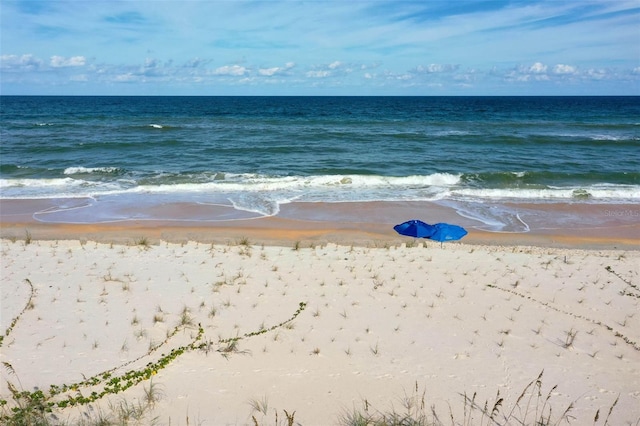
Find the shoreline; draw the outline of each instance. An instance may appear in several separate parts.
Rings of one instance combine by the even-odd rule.
[[[165,222],[141,223],[98,225],[20,223],[0,223],[0,238],[12,240],[64,240],[93,241],[101,243],[132,244],[143,239],[154,246],[162,242],[176,243],[193,242],[220,244],[236,244],[240,241],[246,239],[253,245],[292,246],[296,245],[307,247],[330,243],[345,245],[372,247],[379,247],[404,244],[408,245],[421,244],[432,246],[440,246],[439,242],[423,239],[416,239],[387,232],[380,232],[364,227],[357,229],[318,227],[303,229],[297,226],[293,228],[273,228],[274,223],[242,227],[232,226],[205,227],[191,223],[178,226]],[[461,242],[467,245],[508,246],[524,246],[594,250],[640,250],[640,244],[636,238],[613,238],[573,235],[547,234],[502,234],[470,230]],[[460,243],[454,241],[442,243],[446,245]]]
[[[131,206],[131,216],[146,214],[148,218],[88,223],[73,223],[73,214],[58,222],[48,222],[37,219],[39,213],[48,211],[67,200],[44,199],[40,200],[0,200],[0,238],[23,239],[27,231],[33,239],[75,239],[114,242],[126,242],[142,238],[155,242],[193,241],[215,243],[228,243],[247,237],[252,243],[289,246],[295,243],[304,245],[336,242],[349,245],[384,245],[416,242],[412,238],[399,235],[393,230],[393,225],[415,218],[431,223],[443,222],[454,223],[464,227],[470,233],[461,241],[470,244],[546,246],[552,247],[608,249],[640,249],[640,206],[631,204],[538,203],[502,204],[517,213],[517,219],[527,226],[526,232],[499,232],[482,229],[484,225],[477,220],[460,214],[460,206],[451,206],[430,202],[292,203],[282,205],[279,213],[275,216],[261,217],[235,210],[231,218],[215,220],[192,219],[196,214],[201,215],[202,205],[183,203],[158,206],[150,212],[148,208]],[[429,244],[437,243],[424,240]]]

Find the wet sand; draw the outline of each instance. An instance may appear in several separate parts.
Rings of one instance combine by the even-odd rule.
[[[32,237],[48,239],[71,238],[104,241],[126,241],[134,237],[154,240],[181,241],[187,239],[208,242],[225,242],[243,237],[262,243],[282,245],[330,242],[367,245],[400,241],[404,238],[395,233],[392,226],[410,219],[419,219],[429,223],[445,222],[458,224],[469,231],[465,243],[546,245],[568,247],[637,248],[640,244],[640,206],[632,204],[597,204],[575,203],[502,204],[517,213],[517,218],[521,223],[517,231],[489,231],[485,223],[459,214],[457,207],[430,202],[304,203],[283,204],[277,216],[263,217],[254,213],[235,210],[228,206],[177,203],[149,206],[131,205],[121,220],[102,221],[99,216],[90,216],[75,207],[85,204],[83,200],[71,199],[67,200],[3,200],[0,204],[0,235],[4,238],[22,238],[28,229]],[[45,213],[59,210],[61,205],[65,206],[64,214],[52,217]]]

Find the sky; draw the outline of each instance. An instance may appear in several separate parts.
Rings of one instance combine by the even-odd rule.
[[[261,1],[137,0],[1,0],[0,5],[0,95],[417,95],[421,96],[470,95],[640,95],[640,0],[313,0],[303,1],[265,0]]]

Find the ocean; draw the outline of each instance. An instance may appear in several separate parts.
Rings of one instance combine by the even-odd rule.
[[[277,216],[283,203],[304,202],[427,201],[473,207],[499,203],[578,203],[635,204],[640,202],[640,97],[140,97],[75,97],[1,96],[0,101],[0,199],[60,199],[59,210],[80,222],[100,222],[144,218],[139,211],[128,216],[126,204],[156,206],[176,202],[229,206],[241,217],[246,213],[256,216]],[[474,216],[473,208],[460,208],[461,215]],[[92,214],[68,214],[90,206]]]

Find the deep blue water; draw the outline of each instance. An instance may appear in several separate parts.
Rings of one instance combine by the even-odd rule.
[[[462,199],[475,201],[504,199],[529,201],[640,202],[640,97],[9,97],[0,97],[0,198],[104,197],[120,194],[157,194],[214,201],[226,198],[239,208],[271,214],[279,203],[291,201],[410,200]]]

